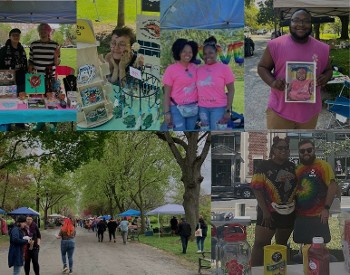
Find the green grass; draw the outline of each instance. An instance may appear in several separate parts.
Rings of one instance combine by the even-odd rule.
[[[340,35],[329,33],[320,33],[320,39],[328,40],[331,39],[337,39],[341,36]]]
[[[81,18],[93,20],[94,24],[105,24],[115,23],[117,26],[118,6],[118,0],[112,0],[96,1],[96,7],[92,0],[78,0],[77,3],[77,18]],[[131,1],[125,0],[125,22],[131,22],[132,26],[136,24],[136,15],[141,13],[141,0]],[[146,12],[142,12],[142,14],[147,15],[156,15],[157,13]],[[99,18],[100,22],[98,23],[94,21]]]
[[[152,236],[143,236],[145,235],[140,236],[140,242],[163,250],[197,265],[198,261],[198,254],[196,253],[197,249],[196,240],[189,241],[187,250],[187,254],[182,254],[182,248],[181,241],[179,236],[169,237],[171,236],[160,237],[156,234]],[[212,227],[208,226],[208,235],[205,240],[204,247],[204,251],[211,251],[211,228]]]
[[[241,114],[245,113],[244,112],[244,81],[242,80],[236,80],[234,84],[235,86],[235,91],[233,103],[233,110],[238,113]]]

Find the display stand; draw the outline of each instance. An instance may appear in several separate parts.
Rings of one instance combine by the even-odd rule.
[[[78,94],[77,99],[78,105],[77,126],[81,128],[93,128],[101,125],[107,122],[113,118],[113,105],[109,99],[109,95],[112,91],[112,86],[107,81],[106,77],[109,73],[109,65],[100,58],[99,58],[97,50],[98,43],[95,39],[91,22],[88,20],[79,19],[77,23],[80,35],[78,35],[78,47],[77,54],[78,52],[77,61],[78,71],[77,86]],[[89,36],[89,39],[85,39],[84,32],[88,32]]]

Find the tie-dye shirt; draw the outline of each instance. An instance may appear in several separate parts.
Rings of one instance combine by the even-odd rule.
[[[182,64],[178,62],[170,65],[166,69],[163,78],[163,84],[166,85],[171,86],[171,92],[170,97],[179,105],[190,104],[188,103],[198,102],[198,96],[196,84],[197,74],[197,66],[191,62],[186,69]],[[172,101],[170,105],[175,105]]]
[[[296,207],[297,215],[304,216],[317,216],[321,213],[324,208],[325,203],[328,189],[329,184],[330,185],[331,181],[335,179],[334,173],[330,165],[324,160],[316,159],[312,165],[306,165],[300,164],[296,170],[296,174],[298,181],[297,191],[296,196]]]
[[[271,205],[272,201],[278,204],[287,204],[293,202],[295,198],[296,186],[295,166],[293,162],[288,161],[281,165],[277,164],[272,160],[264,160],[257,168],[254,174],[250,184],[251,188],[262,192],[267,206],[270,212],[276,212],[274,208]]]

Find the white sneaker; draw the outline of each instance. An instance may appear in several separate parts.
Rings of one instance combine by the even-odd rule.
[[[197,253],[201,253],[203,251],[199,250],[198,249]]]
[[[68,271],[68,267],[64,267],[62,271],[62,273],[66,273]]]

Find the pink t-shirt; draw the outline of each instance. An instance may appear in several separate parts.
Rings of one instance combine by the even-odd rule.
[[[198,101],[198,96],[196,84],[197,72],[197,67],[194,63],[190,63],[186,72],[186,68],[178,62],[170,65],[166,69],[163,78],[163,84],[167,85],[172,87],[170,96],[173,98],[176,103],[180,105],[192,103]],[[173,105],[173,103],[170,104]]]
[[[291,90],[289,93],[289,98],[290,100],[301,101],[310,100],[311,96],[311,91],[312,93],[311,87],[312,89],[311,83],[313,81],[309,79],[301,81],[296,79],[291,82]]]
[[[289,34],[278,37],[278,38],[268,41],[268,48],[275,65],[274,75],[276,79],[285,79],[287,61],[306,62],[316,62],[316,76],[317,76],[323,73],[327,67],[329,56],[329,46],[315,39],[310,36],[308,42],[304,44],[298,43],[293,40]],[[305,123],[321,111],[322,105],[320,87],[316,87],[316,103],[292,102],[285,102],[285,95],[283,91],[271,89],[268,106],[270,108],[282,117],[286,119],[300,123]]]
[[[225,86],[230,83],[234,82],[235,77],[231,69],[228,65],[221,63],[217,62],[210,65],[205,64],[205,65],[199,67],[197,71],[197,78],[198,100],[198,105],[202,107],[212,108],[215,107],[226,107],[227,103],[227,96],[225,92]]]

